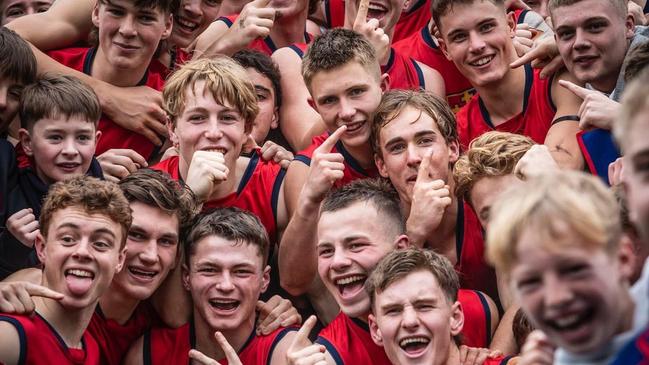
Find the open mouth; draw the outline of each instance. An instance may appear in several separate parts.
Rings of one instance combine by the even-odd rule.
[[[387,14],[388,10],[383,4],[381,4],[370,2],[368,9],[367,16],[367,20],[374,18],[375,19],[380,20]]]
[[[192,21],[184,17],[176,16],[174,20],[175,20],[175,25],[176,25],[182,30],[188,33],[192,33],[193,32],[199,28],[200,24]]]
[[[359,292],[363,290],[364,284],[368,276],[362,275],[353,275],[347,277],[335,280],[335,283],[342,298],[347,298],[351,297],[355,295]]]
[[[231,299],[210,299],[209,302],[210,306],[213,308],[223,312],[231,312],[236,310],[240,305],[240,301]]]
[[[579,56],[574,59],[574,63],[582,67],[587,67],[591,65],[597,58],[596,56]]]
[[[347,127],[346,132],[347,133],[353,133],[361,129],[365,122],[363,121],[359,121],[361,122],[355,122],[346,124]]]
[[[65,280],[68,288],[72,294],[77,295],[81,295],[85,293],[89,290],[91,286],[95,276],[93,272],[87,270],[81,269],[69,269],[64,272]]]
[[[148,281],[155,277],[158,273],[157,271],[148,270],[131,266],[129,266],[128,269],[129,273],[136,278]]]
[[[80,163],[60,163],[56,166],[66,171],[73,171],[77,169],[80,165]]]
[[[579,313],[575,313],[548,320],[546,320],[547,325],[567,340],[570,341],[578,340],[585,336],[589,335],[589,331],[585,331],[586,327],[593,322],[595,315],[595,309],[591,307]]]
[[[225,155],[227,151],[225,148],[219,147],[211,147],[203,149],[204,151],[213,152],[221,153],[221,154]]]
[[[472,66],[477,67],[481,67],[486,65],[492,61],[494,59],[495,55],[491,55],[489,56],[485,56],[478,59],[469,63]]]
[[[399,341],[399,347],[405,352],[409,355],[414,356],[419,355],[424,352],[424,351],[430,342],[429,338],[422,336],[417,336],[413,337],[408,337],[403,339]]]

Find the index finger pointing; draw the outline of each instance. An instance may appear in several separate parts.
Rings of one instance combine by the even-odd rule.
[[[317,148],[316,151],[320,153],[330,153],[333,148],[339,140],[342,135],[347,129],[348,128],[344,125],[340,127],[325,140],[322,144],[322,145]]]
[[[233,365],[241,363],[236,351],[232,347],[222,333],[218,331],[215,332],[215,337],[218,343],[221,347],[225,354],[229,364]]]
[[[296,344],[302,347],[310,346],[311,342],[309,339],[309,335],[315,326],[317,319],[314,315],[311,315],[298,331],[296,336],[293,342],[294,346]]]
[[[430,161],[432,157],[432,151],[428,151],[425,155],[422,159],[422,160],[419,166],[416,182],[430,181],[431,180],[429,172],[430,166]]]
[[[360,0],[357,15],[355,20],[355,24],[359,23],[363,23],[366,22],[367,15],[369,6],[369,0]]]
[[[30,296],[36,296],[48,298],[56,300],[60,300],[63,299],[64,295],[60,293],[43,286],[31,283],[26,283],[25,289]]]
[[[587,95],[593,92],[594,91],[579,86],[569,81],[565,80],[559,80],[559,84],[563,87],[570,91],[582,99],[585,99]]]

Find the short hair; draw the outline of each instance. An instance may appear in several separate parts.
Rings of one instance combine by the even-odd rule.
[[[392,223],[397,230],[399,234],[405,233],[405,222],[399,204],[398,194],[394,188],[386,179],[380,178],[367,178],[354,181],[339,188],[330,191],[323,200],[320,213],[332,212],[344,209],[356,203],[361,202],[372,203],[378,212],[382,214],[386,223]]]
[[[526,136],[506,132],[490,131],[473,140],[465,154],[460,157],[454,166],[454,180],[456,184],[455,190],[456,196],[462,197],[467,201],[471,201],[470,196],[470,192],[476,182],[485,177],[494,177],[508,175],[513,173],[517,163],[522,157],[535,143],[533,140]]]
[[[488,1],[505,10],[504,0],[433,0],[431,4],[431,11],[433,19],[437,27],[441,30],[441,17],[446,15],[453,10],[453,6],[458,5],[470,5],[476,2],[481,1]]]
[[[583,0],[549,0],[548,5],[548,11],[553,19],[552,15],[555,10],[561,7],[573,5]],[[628,13],[628,9],[627,4],[628,0],[605,0],[613,5],[621,19],[626,19]]]
[[[270,80],[274,90],[275,96],[275,107],[281,107],[282,95],[282,91],[280,81],[281,79],[278,67],[274,61],[267,55],[258,51],[250,49],[244,49],[235,53],[232,58],[245,68],[252,68]]]
[[[190,259],[194,254],[196,250],[197,243],[204,238],[214,235],[230,241],[234,241],[235,245],[239,245],[243,244],[256,246],[263,263],[267,262],[269,250],[269,240],[267,232],[257,216],[247,211],[234,207],[228,207],[226,208],[219,208],[207,213],[199,215],[190,229],[185,242],[185,247],[186,253],[185,257],[187,265],[189,265]]]
[[[24,88],[20,101],[19,112],[21,127],[31,131],[37,122],[45,118],[61,118],[68,119],[72,117],[77,117],[91,123],[96,127],[102,112],[98,97],[90,87],[75,77],[63,75],[46,75]]]
[[[590,249],[601,249],[612,255],[618,247],[622,232],[618,205],[612,192],[606,188],[599,178],[577,171],[562,171],[543,175],[512,187],[502,194],[505,196],[493,205],[490,223],[487,232],[487,258],[507,276],[518,259],[517,249],[521,236],[526,229],[532,229],[543,243],[545,249],[552,251],[561,251],[566,246],[559,246],[558,240],[564,233],[567,228],[581,238],[573,241],[575,246]]]
[[[119,181],[118,184],[127,200],[131,203],[138,202],[161,210],[171,215],[175,214],[178,220],[179,237],[182,237],[184,229],[188,228],[198,208],[193,194],[189,188],[182,187],[178,182],[174,180],[167,174],[160,171],[145,168],[136,171]]]
[[[159,9],[166,14],[171,14],[176,13],[179,9],[181,0],[131,0],[135,7],[139,9]],[[112,0],[98,0],[98,2],[105,5],[108,4],[112,4]]]
[[[90,214],[100,214],[119,224],[122,229],[122,235],[120,243],[120,247],[124,246],[129,228],[132,222],[131,210],[129,204],[120,188],[114,183],[87,176],[78,176],[67,180],[58,182],[51,186],[42,206],[39,220],[40,224],[40,230],[43,236],[47,237],[53,215],[56,211],[71,207],[78,207]]]
[[[365,289],[369,295],[372,309],[376,303],[376,295],[381,293],[394,283],[415,272],[424,271],[430,272],[436,279],[446,298],[450,304],[456,302],[458,297],[459,283],[458,275],[453,266],[447,258],[438,254],[431,250],[424,250],[416,248],[408,248],[410,249],[392,251],[379,262],[370,275],[365,284]]]
[[[380,157],[382,156],[380,145],[380,132],[383,127],[389,123],[401,113],[408,105],[428,114],[434,120],[444,139],[447,144],[458,141],[457,124],[454,114],[446,101],[427,91],[399,90],[391,90],[383,94],[382,99],[374,114],[371,126],[371,133],[370,142],[375,153]]]
[[[621,100],[620,114],[613,126],[613,131],[619,146],[623,151],[628,142],[634,119],[640,115],[644,116],[649,108],[649,69],[645,69],[626,87]]]
[[[190,61],[173,73],[166,82],[163,91],[164,107],[174,126],[178,117],[183,111],[187,102],[186,92],[196,93],[195,85],[201,81],[205,81],[205,91],[211,93],[216,102],[222,105],[228,103],[240,112],[245,121],[245,132],[250,133],[253,123],[259,111],[256,95],[254,88],[242,66],[227,56],[219,56],[212,59],[204,58]]]
[[[340,28],[335,28],[317,37],[308,49],[302,60],[302,75],[306,85],[310,90],[312,81],[316,73],[323,71],[329,71],[345,65],[353,61],[358,63],[369,72],[375,75],[377,79],[380,78],[381,71],[374,47],[361,35],[351,30]]]
[[[13,80],[23,85],[31,84],[35,79],[37,74],[37,66],[35,57],[28,43],[21,38],[17,33],[5,27],[0,27],[0,61],[0,78]]]
[[[630,83],[634,79],[649,65],[649,42],[645,42],[640,44],[637,46],[630,49],[628,55],[625,60],[624,73],[624,79],[626,83]]]

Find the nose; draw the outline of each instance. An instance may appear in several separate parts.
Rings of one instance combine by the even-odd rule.
[[[0,110],[4,110],[7,106],[8,100],[8,96],[9,88],[5,86],[1,86],[3,87],[0,87]]]
[[[415,329],[419,326],[419,322],[417,313],[415,309],[411,306],[405,306],[403,310],[402,325],[404,328],[409,329]]]
[[[89,247],[91,244],[90,240],[87,238],[82,238],[79,242],[75,247],[75,250],[72,256],[76,259],[80,261],[85,261],[89,260],[91,256]]]
[[[422,160],[421,151],[418,150],[413,144],[409,144],[407,148],[407,165],[412,168],[418,168]]]
[[[545,278],[544,289],[544,299],[546,307],[551,308],[559,308],[568,304],[574,297],[573,293],[569,286],[570,284],[555,275],[549,275]]]
[[[223,292],[230,292],[234,290],[234,287],[231,275],[232,274],[228,271],[224,271],[220,277],[217,285],[217,289]]]
[[[204,0],[184,0],[183,2],[183,6],[184,10],[188,12],[188,15],[194,16],[198,16],[202,15],[201,4]]]
[[[355,115],[356,111],[356,110],[350,101],[345,98],[341,98],[340,103],[339,118],[343,120],[350,120]]]
[[[345,252],[341,249],[337,249],[334,253],[332,258],[331,267],[333,270],[338,271],[343,271],[348,267],[352,264],[351,263]]]
[[[62,154],[68,157],[73,157],[79,154],[76,143],[74,136],[68,136],[68,137],[64,139],[63,145]]]
[[[122,20],[120,24],[119,33],[124,37],[133,37],[136,35],[135,24],[135,20],[134,16],[130,15],[126,15]]]
[[[572,46],[576,49],[581,50],[586,49],[590,47],[590,43],[587,38],[585,33],[582,28],[577,28],[575,32],[574,46]]]
[[[483,38],[479,33],[475,32],[470,32],[469,35],[469,51],[473,53],[478,53],[478,54],[483,52],[486,46],[486,44],[483,39]]]
[[[142,262],[146,264],[154,264],[157,260],[158,255],[157,254],[157,241],[154,239],[150,239],[145,243],[145,247],[143,249],[140,253],[139,257]]]
[[[215,119],[217,118],[210,118],[210,119],[206,128],[205,133],[205,137],[209,139],[219,139],[223,136],[223,132],[220,128],[218,120]]]

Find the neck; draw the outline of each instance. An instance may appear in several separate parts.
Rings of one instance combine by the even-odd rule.
[[[236,352],[242,351],[241,350],[254,329],[255,317],[254,313],[247,317],[248,319],[237,328],[233,330],[229,331],[222,330],[217,328],[212,328],[194,309],[194,325],[196,340],[196,349],[215,360],[219,360],[225,358],[225,354],[216,341],[214,335],[215,331],[220,331]]]
[[[605,77],[600,80],[594,81],[589,84],[596,90],[608,94],[612,93],[615,88],[617,84],[618,75],[620,74],[621,70],[621,66],[616,71]]]
[[[36,312],[40,314],[54,329],[59,335],[68,347],[73,348],[82,348],[81,341],[86,330],[93,315],[96,303],[83,308],[77,309],[64,308],[58,301],[42,297],[32,297],[35,304]]]
[[[136,86],[144,76],[148,68],[150,61],[140,65],[135,69],[118,69],[109,63],[100,45],[98,48],[92,65],[91,76],[95,78],[113,85],[121,87],[129,87]]]
[[[459,365],[461,364],[460,353],[459,348],[455,343],[452,338],[449,347],[449,351],[447,355],[446,361],[441,364],[448,365]]]
[[[107,319],[110,319],[115,321],[121,325],[124,325],[132,316],[135,310],[141,301],[129,296],[116,286],[113,281],[110,288],[99,300],[99,306],[102,312]]]
[[[344,148],[364,169],[368,169],[375,168],[375,163],[373,157],[374,156],[369,142],[364,144],[360,146],[348,146],[343,141]]]
[[[295,43],[303,43],[307,41],[304,35],[306,22],[308,13],[308,9],[306,9],[302,12],[292,17],[287,17],[283,16],[275,20],[275,26],[271,27],[270,37],[277,48],[285,47]]]
[[[522,112],[523,100],[525,96],[525,86],[526,76],[525,67],[521,67],[508,70],[503,78],[497,82],[481,86],[476,86],[475,89],[482,100],[490,116],[492,123],[496,126],[503,123]]]

